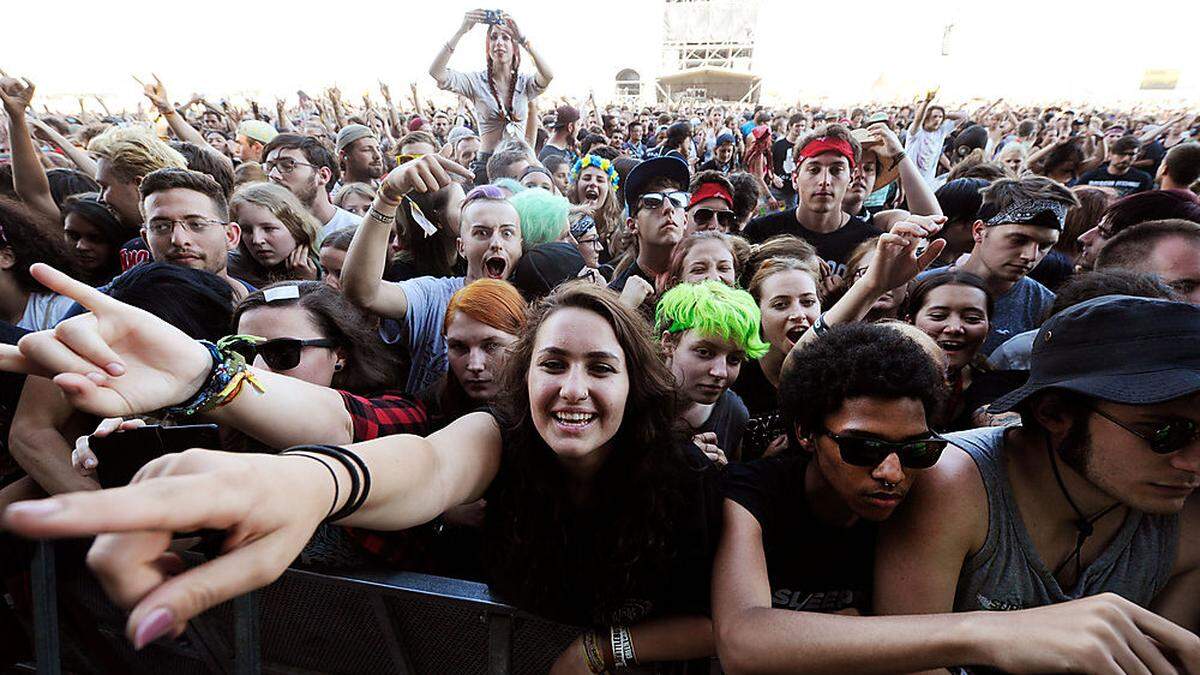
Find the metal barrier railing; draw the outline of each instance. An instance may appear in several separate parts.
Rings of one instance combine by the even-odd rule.
[[[508,675],[512,673],[544,672],[578,633],[578,629],[545,621],[496,600],[484,584],[415,573],[367,570],[332,575],[290,568],[276,583],[212,609],[189,623],[186,648],[174,649],[154,645],[135,653],[123,634],[124,613],[111,606],[89,574],[59,580],[53,542],[37,542],[32,564],[36,669],[39,674],[57,675],[63,671],[63,651],[70,651],[72,637],[63,633],[59,602],[70,599],[73,611],[84,611],[128,672],[215,672],[245,675],[277,671],[414,673],[445,672]]]

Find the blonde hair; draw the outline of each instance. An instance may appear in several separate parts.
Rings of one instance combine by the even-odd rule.
[[[142,127],[113,127],[93,138],[88,144],[88,150],[111,162],[115,171],[126,180],[131,181],[163,168],[188,168],[184,156],[156,137],[152,130]]]
[[[238,208],[247,204],[259,206],[268,210],[284,225],[300,247],[306,248],[309,256],[314,261],[318,260],[319,253],[318,248],[321,225],[304,207],[298,199],[288,189],[270,182],[246,184],[239,188],[231,198],[230,207],[236,222]],[[238,245],[244,255],[251,259],[245,236]]]

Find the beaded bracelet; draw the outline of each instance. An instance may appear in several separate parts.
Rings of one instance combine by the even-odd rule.
[[[230,402],[240,393],[244,384],[248,382],[261,393],[266,389],[248,369],[244,356],[232,348],[239,341],[223,338],[216,344],[204,340],[198,341],[208,349],[212,362],[211,370],[205,382],[193,396],[179,404],[165,407],[154,413],[155,417],[185,417],[207,412]],[[242,338],[242,336],[230,336],[234,338]]]
[[[582,635],[582,645],[585,657],[586,664],[590,672],[596,675],[601,675],[607,671],[604,659],[598,644],[598,640],[595,631],[588,631]]]

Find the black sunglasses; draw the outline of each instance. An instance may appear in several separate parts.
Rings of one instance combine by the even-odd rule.
[[[656,192],[646,193],[640,196],[638,202],[639,208],[652,209],[656,209],[662,207],[665,200],[669,200],[672,206],[679,209],[686,208],[689,198],[689,193],[681,191],[665,191],[663,192]]]
[[[235,348],[251,363],[256,355],[261,356],[269,368],[274,371],[284,371],[292,369],[299,365],[302,349],[308,347],[333,348],[337,346],[336,341],[328,338],[310,339],[286,338],[278,338],[254,343],[249,342],[239,345]]]
[[[1174,419],[1167,421],[1147,434],[1142,433],[1116,418],[1092,406],[1093,412],[1147,442],[1154,453],[1161,454],[1169,454],[1179,451],[1194,441],[1200,434],[1200,426],[1193,420],[1181,418]]]
[[[729,210],[716,210],[708,208],[697,208],[693,213],[693,218],[696,223],[707,223],[715,216],[719,225],[724,228],[729,229],[733,227],[735,216],[734,212]]]
[[[906,468],[921,469],[932,467],[938,460],[949,441],[930,432],[930,436],[926,438],[896,442],[873,438],[841,435],[827,431],[822,432],[838,445],[842,460],[851,465],[866,467],[876,467],[893,453],[897,455],[902,466]]]

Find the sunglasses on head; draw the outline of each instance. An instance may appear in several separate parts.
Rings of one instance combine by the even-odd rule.
[[[709,222],[715,217],[720,227],[727,229],[732,228],[735,216],[734,212],[729,210],[716,210],[708,208],[696,208],[693,213],[693,217],[696,223],[705,223]]]
[[[337,346],[336,341],[328,338],[309,339],[287,338],[277,338],[263,341],[246,342],[235,347],[249,362],[253,361],[255,356],[261,356],[268,367],[273,371],[284,371],[292,369],[299,365],[303,348],[308,347],[333,348]]]
[[[1093,412],[1147,442],[1154,453],[1161,454],[1170,454],[1178,451],[1195,441],[1200,434],[1200,426],[1193,420],[1182,418],[1172,419],[1162,423],[1147,434],[1137,430],[1111,415],[1102,411],[1098,408],[1092,407]]]
[[[929,437],[903,441],[887,441],[881,439],[837,434],[826,431],[822,432],[837,444],[842,460],[851,465],[865,467],[875,467],[882,463],[889,455],[896,454],[902,466],[906,468],[921,469],[932,467],[938,460],[949,441],[931,432]]]
[[[669,201],[673,208],[681,209],[686,208],[690,196],[687,192],[679,191],[664,191],[662,192],[656,192],[646,193],[640,196],[638,202],[639,208],[648,209],[657,209],[662,207],[665,201]]]

